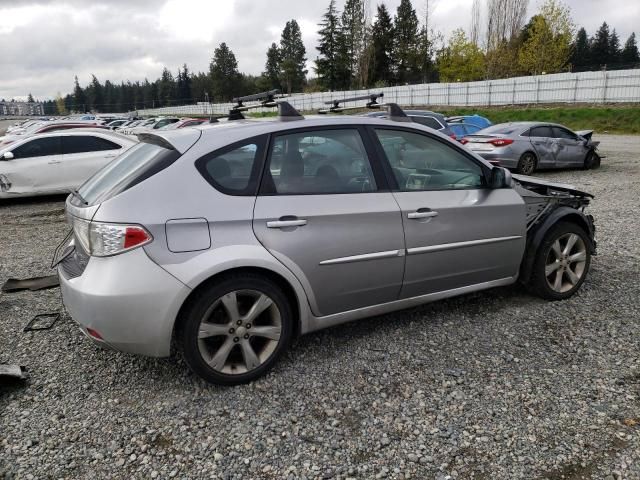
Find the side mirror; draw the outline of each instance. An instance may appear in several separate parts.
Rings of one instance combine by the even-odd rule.
[[[501,167],[496,166],[492,168],[489,180],[489,187],[493,189],[506,188],[511,188],[513,184],[511,173],[508,169]]]
[[[1,156],[2,160],[10,160],[14,159],[14,154],[11,152],[6,152]]]

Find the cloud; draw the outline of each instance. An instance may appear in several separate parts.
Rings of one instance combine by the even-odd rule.
[[[215,47],[225,41],[237,56],[240,71],[258,75],[264,68],[266,50],[272,42],[278,42],[286,21],[296,19],[300,25],[307,50],[308,68],[311,73],[316,54],[318,24],[328,4],[328,0],[138,0],[21,0],[0,0],[0,98],[25,97],[30,92],[38,98],[52,98],[58,91],[64,94],[72,91],[74,75],[78,75],[81,85],[88,83],[93,73],[103,82],[108,79],[115,82],[158,78],[164,65],[175,73],[183,63],[187,63],[191,71],[206,71]],[[599,0],[569,0],[576,23],[585,26],[592,35],[604,18],[616,28],[623,43],[634,28],[640,15],[640,2],[617,1],[616,8]],[[469,28],[472,0],[440,0],[433,11],[433,27],[448,36],[454,28]],[[395,12],[400,0],[386,0],[390,12]],[[412,0],[422,18],[424,0]],[[529,13],[533,14],[537,6],[532,0]],[[370,0],[371,12],[375,12],[375,2]]]

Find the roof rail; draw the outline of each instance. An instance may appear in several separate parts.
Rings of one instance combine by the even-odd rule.
[[[369,100],[365,106],[366,108],[375,109],[381,106],[377,101],[377,99],[381,98],[385,95],[382,92],[377,94],[372,94],[360,96],[341,99],[335,99],[324,103],[327,105],[333,105],[327,109],[322,109],[318,111],[319,114],[338,113],[347,110],[364,108],[360,106],[352,107],[340,107],[340,103],[364,100]]]

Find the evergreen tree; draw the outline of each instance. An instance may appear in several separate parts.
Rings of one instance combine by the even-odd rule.
[[[362,77],[359,71],[360,58],[363,53],[363,43],[365,32],[365,26],[364,5],[363,0],[346,0],[343,12],[341,18],[339,35],[337,36],[338,44],[338,74],[339,82],[343,88],[357,87],[361,82]]]
[[[191,77],[187,66],[185,62],[182,68],[178,70],[177,85],[177,100],[184,103],[191,101]]]
[[[629,64],[636,63],[640,62],[640,55],[636,41],[635,33],[632,33],[627,40],[623,49],[621,53],[621,62],[625,64]]]
[[[80,87],[77,76],[75,76],[74,90],[73,93],[74,110],[78,112],[85,113],[86,109],[86,101],[85,94],[82,88]]]
[[[320,85],[332,91],[339,87],[339,45],[341,25],[337,10],[335,6],[335,0],[330,0],[329,6],[323,17],[323,22],[319,25],[321,28],[318,32],[320,37],[317,49],[320,55],[316,60],[316,65],[315,70],[317,74]]]
[[[296,20],[291,20],[286,23],[281,36],[280,49],[282,83],[286,90],[289,94],[295,91],[299,92],[302,91],[307,71],[305,68],[306,56],[306,51],[301,36],[301,31]]]
[[[281,89],[280,81],[281,73],[281,59],[280,50],[274,41],[269,48],[266,55],[267,57],[265,65],[265,70],[263,73],[264,80],[263,84],[268,90],[275,89]]]
[[[619,38],[615,29],[614,29],[610,36],[609,41],[609,49],[608,58],[609,56],[608,63],[611,64],[615,64],[619,63],[620,59],[621,51]]]
[[[377,6],[376,19],[372,26],[372,56],[370,80],[370,84],[391,85],[393,77],[392,64],[393,45],[394,35],[392,19],[384,3]]]
[[[175,98],[175,81],[173,76],[169,70],[165,67],[162,72],[158,85],[158,96],[159,106],[170,106]],[[122,99],[127,106],[134,102],[130,91],[127,91]]]
[[[88,106],[87,108],[92,111],[98,111],[103,112],[109,110],[105,108],[104,103],[103,88],[96,76],[92,74],[92,79],[89,85],[86,90],[86,97]]]
[[[574,68],[582,68],[591,64],[591,54],[589,41],[586,30],[584,28],[580,28],[576,36],[575,42],[572,47],[572,55],[571,62]]]
[[[34,98],[30,92],[28,95],[27,102],[29,103],[33,103],[35,102]]]
[[[401,0],[394,21],[394,35],[395,39],[394,46],[395,70],[396,80],[402,84],[420,80],[419,38],[418,25],[418,19],[416,13],[411,4],[411,0]]]
[[[609,28],[606,22],[603,23],[596,33],[591,42],[591,63],[595,66],[605,65],[609,62],[610,44],[610,37]]]
[[[240,75],[236,58],[234,54],[223,41],[215,51],[210,66],[210,74],[212,83],[213,97],[212,101],[229,101],[239,93]]]
[[[422,78],[421,79],[423,83],[433,82],[438,80],[438,72],[434,60],[435,53],[434,46],[436,37],[441,37],[442,33],[435,34],[427,30],[428,26],[424,25],[419,34],[419,47],[418,49],[419,67],[421,71]],[[471,42],[476,45],[476,42]]]

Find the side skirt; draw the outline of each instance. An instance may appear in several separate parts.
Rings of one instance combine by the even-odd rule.
[[[490,281],[449,290],[427,294],[419,296],[361,308],[320,317],[311,316],[306,324],[307,327],[303,334],[360,319],[384,314],[417,306],[439,300],[491,288],[513,284],[517,281],[517,276],[514,276]]]

